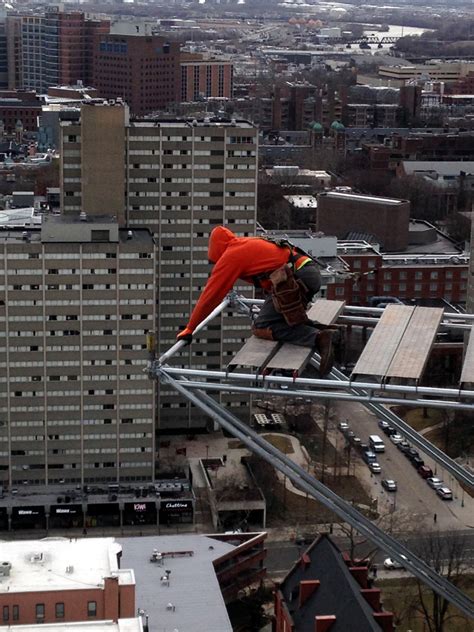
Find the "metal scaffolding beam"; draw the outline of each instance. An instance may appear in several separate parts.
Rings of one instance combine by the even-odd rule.
[[[203,412],[208,415],[255,453],[260,456],[290,479],[300,489],[323,504],[384,550],[438,594],[445,598],[470,618],[474,613],[474,602],[447,580],[436,572],[420,558],[415,555],[405,546],[383,531],[346,501],[342,499],[256,433],[202,391],[191,392],[186,385],[186,381],[177,381],[168,372],[168,367],[163,366],[158,369],[156,377],[167,383]]]
[[[351,380],[335,367],[327,379],[294,378],[216,371],[204,371],[193,369],[175,368],[167,367],[168,374],[187,380],[187,388],[218,391],[228,391],[265,394],[280,396],[300,396],[319,399],[328,397],[340,400],[360,402],[379,418],[387,421],[403,434],[416,448],[420,449],[459,481],[470,487],[474,487],[474,476],[418,433],[386,406],[388,404],[429,407],[458,410],[474,411],[474,390],[458,389],[445,389]],[[240,310],[250,316],[253,304],[260,305],[264,301],[253,299],[247,299],[232,291],[196,329],[196,333],[202,329],[216,316],[229,307]],[[151,378],[159,377],[161,367],[174,355],[185,346],[185,342],[178,342],[156,361],[151,361],[148,370]],[[345,308],[358,312],[368,312],[383,313],[384,309],[378,308],[352,307]],[[319,357],[315,352],[309,362],[313,366],[319,369]],[[474,318],[474,314],[456,315],[469,322]],[[271,384],[284,386],[285,390],[270,387]]]

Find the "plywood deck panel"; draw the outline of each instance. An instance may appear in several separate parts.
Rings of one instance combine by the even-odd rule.
[[[385,377],[419,380],[422,375],[443,316],[444,310],[439,308],[416,307],[413,313],[387,371]]]
[[[313,348],[286,343],[278,350],[274,356],[270,359],[265,368],[268,370],[282,369],[299,373],[303,370],[310,358],[313,352]]]
[[[388,305],[385,309],[381,317],[369,339],[357,363],[352,372],[352,375],[364,375],[380,377],[385,376],[391,362],[414,311],[414,307],[399,305]]]
[[[468,345],[465,356],[463,364],[460,382],[463,384],[474,384],[474,325],[473,325],[470,332]]]
[[[260,369],[266,365],[268,359],[272,357],[280,346],[280,342],[263,340],[252,335],[243,346],[236,354],[228,365],[229,367],[240,366]]]
[[[309,318],[314,321],[324,325],[330,325],[334,323],[342,312],[345,306],[345,301],[341,301],[322,299],[317,299],[307,313]]]

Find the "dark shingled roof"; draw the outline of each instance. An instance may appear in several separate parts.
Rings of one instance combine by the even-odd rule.
[[[331,627],[331,632],[381,632],[381,628],[374,619],[373,610],[361,593],[361,587],[351,574],[340,551],[327,535],[322,535],[305,553],[310,560],[305,569],[302,563],[298,561],[282,583],[280,589],[284,596],[288,610],[293,618],[296,632],[305,632],[314,629],[314,623],[316,615],[336,615],[336,620]],[[319,580],[321,584],[299,609],[299,587],[300,581]]]

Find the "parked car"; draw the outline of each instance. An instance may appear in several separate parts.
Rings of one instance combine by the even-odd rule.
[[[395,433],[395,434],[390,435],[390,440],[395,444],[401,443],[403,441],[403,437],[399,433]]]
[[[379,463],[375,461],[376,462],[369,462],[368,466],[371,472],[375,474],[377,474],[381,473],[381,467]]]
[[[436,490],[437,489],[444,486],[444,482],[440,479],[437,477],[430,477],[426,479],[426,481],[429,486]]]
[[[344,433],[346,437],[350,442],[355,435],[355,433],[351,430],[348,431]]]
[[[436,491],[439,496],[444,500],[453,500],[453,494],[451,490],[447,487],[443,486],[444,487],[439,487]]]
[[[392,434],[396,434],[397,431],[396,430],[393,426],[388,425],[387,427],[383,428],[383,432],[388,436],[390,437]]]
[[[383,420],[379,420],[378,422],[378,426],[383,430],[389,427],[389,423],[387,421]]]
[[[424,466],[424,462],[422,458],[418,456],[416,456],[411,459],[412,466],[413,465],[417,470],[421,467]]]
[[[369,445],[366,443],[361,442],[357,447],[360,452],[363,453],[367,451],[370,451]]]
[[[410,460],[415,457],[419,457],[420,456],[417,450],[411,447],[404,453],[406,457],[410,459]]]
[[[367,464],[372,463],[377,461],[377,456],[374,452],[370,451],[365,451],[362,456],[364,460]]]
[[[429,466],[423,465],[418,468],[418,472],[422,478],[427,479],[431,477],[433,477],[433,472]]]
[[[387,491],[392,492],[396,492],[397,490],[397,484],[395,480],[391,479],[383,479],[381,483],[383,488]]]
[[[361,441],[360,437],[354,436],[353,438],[352,436],[351,442],[354,447],[358,447],[361,443]]]
[[[348,431],[350,428],[349,424],[347,422],[343,421],[342,421],[338,423],[338,429],[342,432]]]
[[[405,568],[403,564],[398,561],[389,557],[384,560],[384,567],[388,570],[404,569]],[[407,560],[406,556],[402,555],[400,556],[405,560]]]
[[[397,448],[403,453],[404,453],[411,448],[410,444],[405,440],[404,440],[397,444]]]

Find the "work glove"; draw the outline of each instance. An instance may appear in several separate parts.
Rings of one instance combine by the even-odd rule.
[[[193,332],[187,327],[178,333],[176,337],[177,341],[183,341],[188,345],[192,342],[193,336]]]

